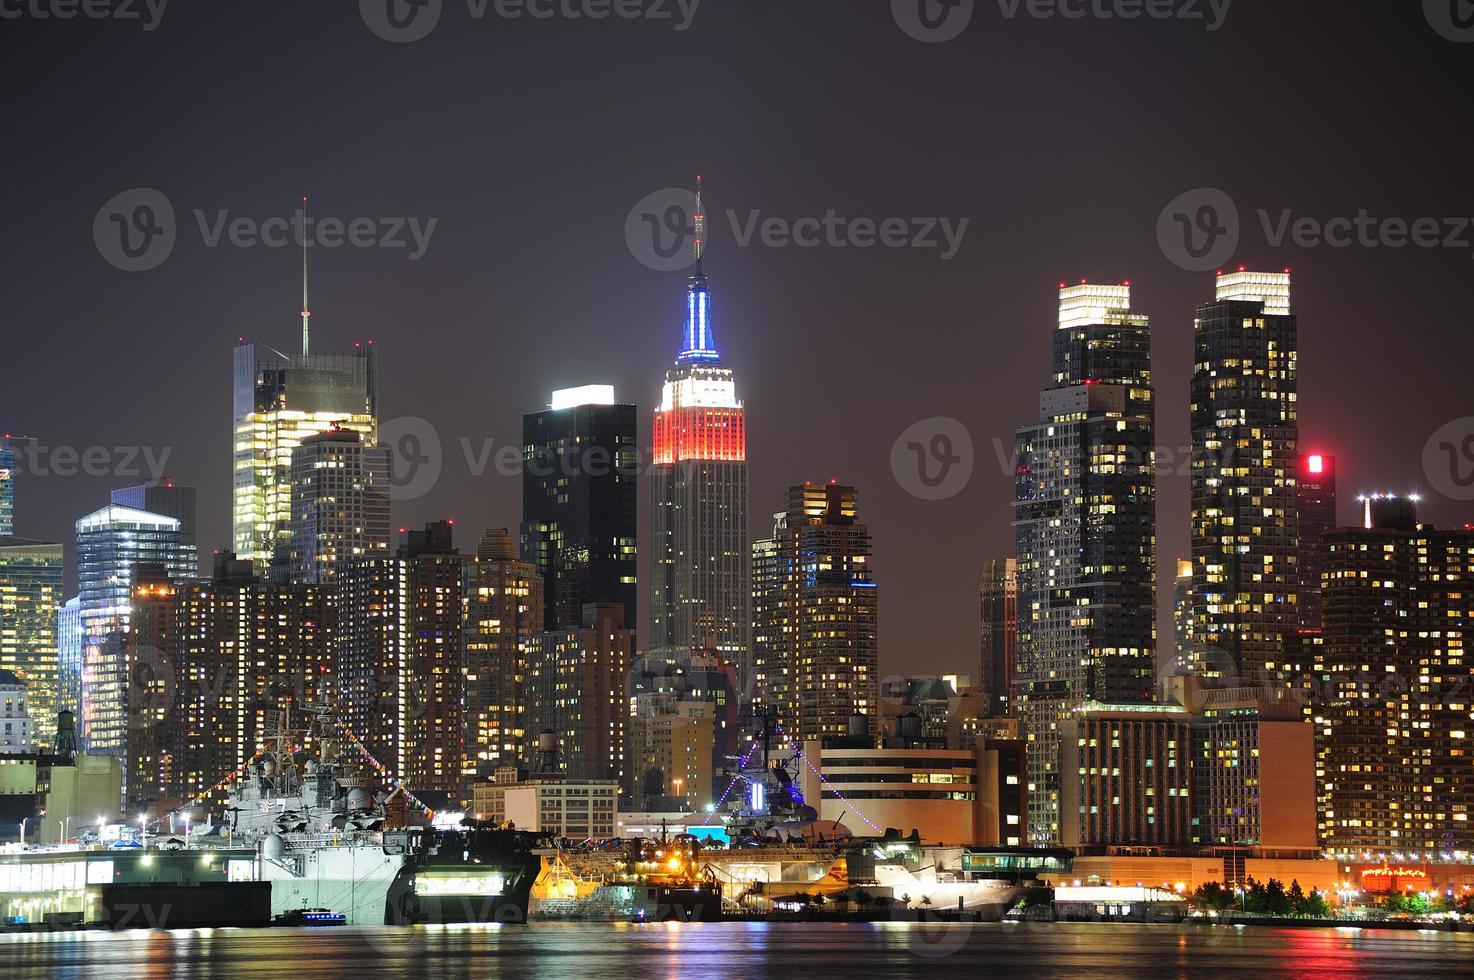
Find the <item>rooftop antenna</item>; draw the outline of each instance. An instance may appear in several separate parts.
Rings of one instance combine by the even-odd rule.
[[[302,220],[300,232],[302,239],[302,295],[301,318],[302,344],[302,359],[305,364],[310,352],[310,334],[309,327],[310,313],[308,297],[307,232],[307,213],[308,197],[302,196]]]
[[[693,218],[695,237],[695,276],[702,277],[702,259],[704,251],[706,219],[702,201],[703,179],[699,173],[696,178],[696,198],[695,211]]]

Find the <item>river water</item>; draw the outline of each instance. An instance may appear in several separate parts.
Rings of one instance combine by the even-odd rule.
[[[906,923],[822,924],[711,923],[627,925],[565,923],[527,926],[71,932],[0,935],[0,977],[157,980],[213,976],[252,979],[339,977],[367,980],[390,978],[494,977],[590,980],[787,977],[797,980],[863,980],[899,977],[1177,977],[1210,980],[1221,978],[1425,978],[1474,976],[1474,934],[1332,929],[1293,929],[1103,924],[948,924]]]

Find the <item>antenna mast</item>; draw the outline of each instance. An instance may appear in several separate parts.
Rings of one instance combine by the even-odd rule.
[[[702,201],[703,179],[701,175],[696,176],[696,203],[693,218],[695,237],[695,276],[702,276],[702,259],[704,251],[706,218]]]
[[[307,219],[308,199],[305,195],[302,199],[302,220],[300,228],[302,251],[302,294],[301,317],[301,340],[302,358],[305,364],[310,352],[310,336],[309,325],[310,313],[308,295]]]

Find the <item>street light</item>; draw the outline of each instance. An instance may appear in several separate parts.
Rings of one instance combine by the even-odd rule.
[[[30,817],[23,817],[20,822],[20,840],[19,842],[22,849],[24,849],[25,843],[25,837],[26,825]]]
[[[139,815],[139,822],[141,834],[141,845],[146,849],[147,843],[147,830],[146,813]]]

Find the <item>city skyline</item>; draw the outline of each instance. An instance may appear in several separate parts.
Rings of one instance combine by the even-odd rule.
[[[706,177],[712,274],[720,273],[723,358],[739,373],[749,421],[749,531],[765,528],[765,500],[796,480],[838,478],[862,488],[876,548],[894,577],[881,627],[882,672],[896,670],[895,643],[916,636],[926,670],[964,670],[971,661],[980,556],[1007,553],[1010,483],[995,458],[1043,384],[1047,313],[1057,281],[1133,282],[1134,308],[1153,318],[1159,444],[1186,447],[1191,318],[1212,272],[1184,272],[1161,255],[1154,228],[1166,203],[1191,188],[1220,187],[1239,205],[1241,248],[1223,264],[1296,271],[1302,326],[1303,447],[1338,456],[1342,491],[1426,489],[1420,448],[1442,424],[1469,414],[1464,396],[1439,373],[1383,412],[1389,381],[1468,361],[1473,343],[1458,314],[1467,250],[1272,245],[1258,215],[1303,217],[1456,215],[1469,209],[1456,192],[1472,136],[1445,121],[1458,111],[1464,51],[1431,31],[1419,12],[1367,4],[1331,20],[1296,5],[1239,3],[1219,32],[1149,21],[1085,25],[985,18],[957,42],[924,46],[903,35],[884,9],[846,19],[842,45],[812,44],[837,30],[832,11],[707,4],[686,33],[615,26],[617,45],[594,28],[487,24],[394,46],[371,35],[351,9],[341,17],[301,18],[289,4],[264,2],[251,11],[174,12],[139,43],[177,46],[189,84],[155,86],[135,77],[130,48],[84,22],[15,25],[60,44],[29,76],[63,90],[86,70],[119,80],[86,102],[56,139],[17,146],[6,201],[15,235],[0,273],[8,301],[9,355],[36,368],[12,378],[3,427],[59,447],[172,446],[164,474],[200,489],[201,543],[214,548],[228,540],[223,353],[242,335],[294,352],[299,346],[300,257],[294,248],[210,246],[200,234],[220,219],[291,217],[305,193],[316,216],[439,216],[429,249],[312,248],[312,351],[348,351],[356,338],[381,346],[380,416],[426,418],[442,436],[446,469],[433,491],[396,509],[396,527],[449,516],[474,529],[516,524],[518,480],[471,476],[459,439],[516,444],[520,419],[553,389],[603,381],[640,406],[640,445],[649,445],[652,374],[668,365],[683,272],[656,273],[631,257],[622,236],[627,214],[646,194]],[[929,215],[973,219],[959,250],[778,247],[736,238],[752,219],[822,217],[831,209],[848,218]],[[151,272],[126,274],[100,258],[88,229],[102,204],[129,187],[156,187],[174,203],[179,232],[173,256]],[[909,425],[934,416],[957,418],[973,433],[975,472],[965,492],[943,501],[918,501],[893,479],[890,445]],[[65,541],[70,522],[128,478],[22,477],[22,536]],[[1161,567],[1187,552],[1187,477],[1160,480]],[[1233,101],[1256,107],[1252,136],[1217,147],[1181,135],[1221,127],[1222,78],[1234,78]],[[933,77],[935,101],[895,89],[884,72],[841,86],[858,54],[884,58],[899,77]],[[1397,92],[1324,47],[1374,42]],[[1069,161],[1088,143],[1139,147],[1150,167],[1124,152],[1087,171]],[[1367,179],[1405,168],[1404,147],[1421,145],[1436,137],[1418,182]],[[52,132],[55,119],[30,100],[9,108],[17,132]],[[1005,100],[1009,79],[1057,61],[1071,67]],[[1429,494],[1427,519],[1449,526],[1467,511],[1463,502]],[[217,125],[246,78],[259,78],[234,128]],[[119,400],[108,413],[58,394],[69,384]],[[166,363],[178,364],[168,385],[118,385]],[[122,123],[151,104],[157,139],[143,139]],[[304,65],[298,78],[259,71],[266,57]],[[82,132],[103,133],[110,166],[89,166],[96,143]],[[774,67],[752,77],[749,52],[767,47]],[[1237,51],[1260,51],[1264,70],[1243,74]],[[423,78],[425,98],[411,97],[392,78]],[[370,126],[338,108],[373,104]],[[1164,76],[1179,79],[1185,95],[1164,101]],[[821,384],[832,411],[806,411]],[[896,184],[925,157],[926,180]],[[190,152],[161,158],[158,144],[176,141]],[[961,548],[933,546],[962,527]],[[468,112],[498,125],[467,128]],[[1362,138],[1370,115],[1383,138]],[[208,38],[236,39],[223,55]],[[426,164],[428,145],[452,147]]]

